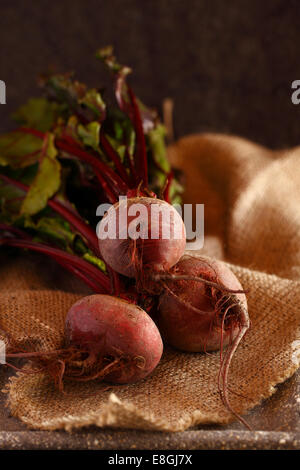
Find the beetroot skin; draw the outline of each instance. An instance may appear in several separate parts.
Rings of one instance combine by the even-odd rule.
[[[197,352],[217,350],[234,340],[239,333],[243,322],[244,314],[247,310],[247,303],[245,293],[228,293],[205,283],[194,280],[182,280],[178,279],[171,282],[167,281],[165,289],[160,297],[159,314],[159,330],[167,343],[183,351]],[[205,279],[231,290],[242,290],[241,284],[229,268],[221,262],[192,254],[191,256],[185,254],[171,271],[174,276],[187,275]],[[226,309],[228,310],[224,318]],[[222,327],[223,318],[224,322]]]
[[[162,340],[156,325],[146,312],[139,307],[124,300],[106,295],[91,295],[77,301],[68,312],[65,325],[65,334],[68,345],[88,352],[87,364],[96,370],[98,361],[107,361],[107,364],[116,362],[116,366],[104,377],[105,381],[119,384],[135,382],[142,379],[152,372],[160,360],[163,350]]]
[[[105,232],[104,227],[113,224],[113,220],[116,219],[116,239],[105,238],[103,239],[99,238],[99,248],[104,261],[115,271],[128,277],[134,277],[140,279],[146,271],[152,272],[167,271],[180,259],[184,252],[186,243],[186,236],[185,227],[182,219],[178,212],[168,203],[158,199],[147,197],[137,197],[127,199],[126,203],[128,208],[123,210],[127,216],[127,222],[119,224],[121,208],[126,207],[124,201],[119,202],[110,208],[100,223],[99,232]],[[129,237],[127,229],[137,218],[139,218],[140,232],[145,236],[135,239]],[[145,210],[147,215],[145,218],[139,217],[139,214],[130,215],[130,211],[137,204],[141,205]],[[166,216],[166,221],[162,222],[161,218],[151,217],[151,211],[156,210],[161,210],[163,214],[170,214],[170,223]],[[178,236],[173,234],[178,232]],[[156,233],[156,238],[152,235]],[[156,209],[152,209],[154,205]]]

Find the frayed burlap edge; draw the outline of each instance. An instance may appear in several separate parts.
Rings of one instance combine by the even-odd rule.
[[[20,419],[30,428],[44,430],[57,430],[61,429],[68,431],[93,425],[102,428],[108,427],[113,428],[133,429],[155,431],[180,432],[198,425],[213,424],[227,424],[235,420],[234,416],[229,415],[226,419],[218,413],[212,414],[210,413],[206,414],[199,410],[195,411],[191,414],[186,413],[178,422],[176,426],[171,426],[162,419],[158,419],[154,416],[150,417],[130,403],[122,402],[115,393],[111,393],[104,409],[101,413],[93,412],[87,415],[81,416],[68,415],[61,418],[35,423],[23,414],[22,405],[18,407],[18,400],[15,399],[15,394],[18,394],[18,381],[23,379],[23,374],[18,374],[11,379],[2,392],[9,394],[6,405],[10,410],[12,416]],[[279,374],[260,397],[241,412],[244,414],[258,405],[265,399],[273,395],[277,391],[276,386],[291,377],[300,365],[296,365],[288,370],[284,376]]]

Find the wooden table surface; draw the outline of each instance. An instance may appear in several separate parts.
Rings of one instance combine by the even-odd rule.
[[[277,387],[277,392],[249,413],[247,420],[252,427],[253,431],[245,430],[240,423],[233,423],[227,426],[207,426],[176,433],[102,429],[90,427],[70,433],[63,431],[45,431],[31,430],[23,423],[9,415],[9,411],[4,405],[6,398],[6,394],[0,394],[0,449],[105,449],[109,450],[126,449],[254,449],[300,449],[300,422],[299,418],[300,386],[300,373],[297,373],[290,379]],[[2,372],[1,381],[1,387],[8,378]]]

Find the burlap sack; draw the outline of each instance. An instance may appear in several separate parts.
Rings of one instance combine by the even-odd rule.
[[[243,414],[275,392],[277,384],[289,378],[300,365],[300,148],[284,152],[272,152],[239,138],[215,135],[185,137],[170,149],[170,159],[174,165],[185,170],[187,182],[186,202],[205,203],[206,238],[203,252],[208,255],[226,259],[246,289],[251,289],[248,296],[251,329],[236,353],[230,371],[231,404],[238,413]],[[153,430],[182,431],[193,425],[207,423],[226,423],[234,419],[221,402],[217,388],[217,377],[219,369],[219,354],[187,354],[166,348],[161,362],[152,375],[141,382],[133,385],[112,387],[94,382],[82,385],[72,383],[68,384],[64,395],[56,391],[46,376],[19,373],[7,383],[8,405],[13,414],[32,427],[42,429],[70,429],[90,425]],[[22,344],[28,336],[36,348],[60,347],[62,341],[64,317],[71,304],[88,291],[51,263],[36,256],[25,257],[21,255],[14,260],[5,255],[1,261],[0,275],[1,281],[0,321],[5,329],[12,332]]]

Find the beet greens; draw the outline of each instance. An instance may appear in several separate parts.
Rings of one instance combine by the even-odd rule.
[[[169,201],[178,201],[181,190],[179,183],[169,177],[172,172],[166,157],[163,127],[156,112],[148,108],[135,96],[126,79],[131,70],[117,63],[110,46],[97,51],[97,56],[109,67],[114,79],[114,91],[118,107],[104,101],[102,94],[97,88],[89,88],[69,74],[59,74],[42,77],[41,81],[44,97],[31,99],[14,113],[13,117],[20,126],[13,131],[0,136],[0,246],[18,247],[41,252],[51,257],[83,280],[96,292],[119,292],[121,287],[119,276],[108,267],[101,258],[95,229],[97,221],[95,217],[97,206],[104,202],[116,203],[120,195],[131,197],[142,191],[147,195],[157,194]]]

